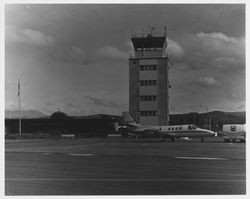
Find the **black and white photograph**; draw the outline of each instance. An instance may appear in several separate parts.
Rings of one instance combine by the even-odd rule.
[[[224,196],[247,197],[246,131],[246,3],[240,3],[136,3],[86,3],[82,2],[36,3],[27,1],[20,3],[3,3],[3,33],[4,113],[3,142],[4,196],[186,196],[203,197]]]

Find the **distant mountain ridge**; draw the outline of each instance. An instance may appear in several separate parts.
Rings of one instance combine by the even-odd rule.
[[[189,124],[194,124],[200,127],[204,127],[205,122],[207,122],[208,118],[211,120],[211,125],[212,129],[215,129],[218,124],[242,124],[246,122],[246,113],[245,111],[237,112],[229,112],[215,111],[211,111],[213,112],[203,113],[193,112],[181,114],[170,114],[170,125]],[[49,118],[50,116],[43,113],[39,111],[33,110],[29,110],[25,111],[21,111],[21,115],[23,119],[42,118]],[[114,115],[100,114],[96,114],[98,115],[80,116],[69,116],[72,118],[78,119],[83,118],[81,119],[88,118],[117,118],[115,119],[120,120],[123,118],[120,116]],[[18,111],[15,111],[5,110],[5,118],[8,119],[15,119],[19,117],[19,115]]]
[[[24,110],[22,111],[21,112],[21,117],[24,118],[44,118],[49,116],[39,111],[35,110]],[[6,119],[10,119],[19,118],[19,111],[13,110],[5,110],[5,117]]]

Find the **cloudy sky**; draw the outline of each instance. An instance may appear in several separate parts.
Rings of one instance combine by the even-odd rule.
[[[100,5],[74,4],[70,5],[42,4],[6,4],[5,9],[5,110],[18,110],[17,84],[20,77],[21,83],[22,109],[28,110],[33,109],[50,114],[58,109],[70,115],[85,115],[98,113],[119,114],[123,111],[128,109],[128,60],[129,54],[134,54],[130,39],[132,30],[139,32],[148,30],[148,26],[155,27],[157,32],[163,31],[166,25],[168,36],[167,41],[168,45],[167,52],[171,62],[170,73],[170,80],[172,87],[170,93],[170,113],[182,113],[194,111],[203,112],[215,110],[228,111],[245,111],[245,6],[237,4],[225,5],[198,5],[178,4],[148,5],[144,4],[136,5]]]

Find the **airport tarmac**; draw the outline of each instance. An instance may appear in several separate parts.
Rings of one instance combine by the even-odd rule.
[[[5,195],[233,195],[237,194],[242,195],[246,194],[246,168],[245,147],[245,143],[225,143],[220,140],[212,138],[203,143],[198,140],[178,140],[175,142],[160,142],[156,139],[96,139],[62,140],[5,140]]]

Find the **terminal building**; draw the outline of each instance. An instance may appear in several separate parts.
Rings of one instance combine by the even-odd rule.
[[[161,33],[154,33],[152,29],[148,34],[140,33],[132,33],[131,39],[133,44],[134,50],[135,51],[134,56],[129,58],[129,111],[139,123],[149,125],[168,125],[169,121],[169,90],[170,86],[169,79],[169,60],[165,53],[167,45],[166,40],[166,30]]]

